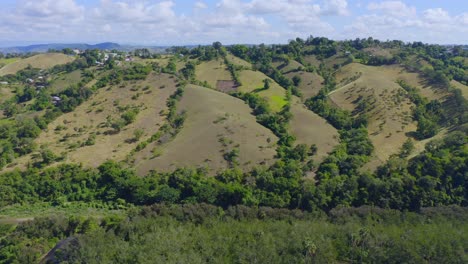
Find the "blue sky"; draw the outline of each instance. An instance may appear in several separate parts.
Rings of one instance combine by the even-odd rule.
[[[50,42],[62,43],[81,42],[93,43],[111,41],[127,44],[174,45],[193,44],[208,44],[218,40],[225,44],[240,43],[284,43],[295,37],[323,36],[335,39],[349,39],[371,37],[383,40],[392,39],[444,44],[468,44],[468,0],[448,0],[384,1],[362,0],[198,0],[192,1],[170,0],[14,0],[1,0],[0,5],[0,46]]]

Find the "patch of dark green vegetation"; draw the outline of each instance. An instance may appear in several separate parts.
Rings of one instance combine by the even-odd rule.
[[[243,206],[235,206],[225,209],[205,204],[187,204],[178,206],[156,205],[131,211],[126,215],[95,218],[57,216],[36,218],[35,220],[19,224],[15,229],[9,225],[0,225],[0,263],[37,263],[41,261],[55,263],[201,263],[331,263],[338,262],[371,263],[379,262],[392,263],[465,263],[468,259],[465,251],[468,246],[466,238],[468,213],[466,208],[454,207],[423,208],[419,214],[367,207],[355,208],[343,208],[332,210],[328,215],[308,213],[296,210],[275,209],[267,207],[254,208]]]

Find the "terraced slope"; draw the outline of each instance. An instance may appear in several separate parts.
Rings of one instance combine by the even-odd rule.
[[[247,170],[253,166],[264,163],[269,164],[273,162],[276,153],[275,148],[277,137],[269,130],[257,123],[255,117],[251,115],[251,109],[242,101],[226,94],[202,87],[190,85],[186,88],[178,107],[182,111],[186,111],[187,117],[182,130],[170,141],[161,146],[156,143],[150,144],[142,151],[135,154],[135,165],[138,173],[143,175],[151,170],[164,171],[170,171],[182,166],[199,167],[207,167],[211,175],[217,171],[229,167],[228,161],[222,156],[233,150],[238,149],[238,157],[237,162],[243,170]]]
[[[60,53],[46,53],[44,54],[40,54],[24,59],[22,59],[6,65],[0,69],[0,76],[10,74],[14,74],[20,70],[24,69],[30,65],[34,68],[46,69],[61,64],[65,64],[74,60],[76,58]]]

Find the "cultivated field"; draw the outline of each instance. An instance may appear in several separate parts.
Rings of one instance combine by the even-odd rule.
[[[152,170],[161,171],[170,171],[182,166],[197,167],[206,167],[211,175],[229,166],[223,155],[235,149],[239,151],[238,163],[242,169],[247,170],[257,164],[272,164],[275,153],[276,136],[269,130],[257,123],[255,117],[251,115],[251,109],[242,101],[226,94],[202,87],[190,85],[185,88],[184,95],[177,108],[181,111],[186,111],[187,118],[181,131],[170,141],[161,145],[157,143],[150,144],[142,151],[135,155],[135,165],[138,173],[143,175]]]
[[[69,56],[61,53],[48,53],[44,54],[40,54],[25,59],[21,59],[12,63],[8,64],[0,69],[0,76],[10,74],[14,74],[20,70],[24,69],[30,65],[34,68],[46,69],[61,64],[65,64],[74,60],[74,57]]]

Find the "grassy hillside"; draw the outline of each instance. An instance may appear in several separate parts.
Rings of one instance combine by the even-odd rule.
[[[69,73],[67,73],[61,74],[57,76],[52,80],[51,81],[51,92],[53,93],[57,93],[62,91],[69,86],[80,82],[82,78],[82,75],[83,71],[81,70],[76,70]]]
[[[161,125],[165,122],[166,100],[175,90],[175,79],[166,74],[150,74],[145,81],[129,81],[117,86],[102,88],[86,102],[76,108],[73,112],[64,114],[49,124],[47,128],[35,141],[37,145],[46,147],[56,154],[63,156],[65,162],[75,162],[94,167],[109,159],[122,161],[138,143],[138,141],[147,139],[158,130]],[[138,109],[138,113],[132,123],[123,127],[119,132],[110,126],[119,120],[121,115],[131,109]],[[32,160],[32,155],[28,155],[17,160],[18,166],[23,167]],[[138,129],[142,134],[139,139],[135,140],[135,133]]]
[[[468,86],[454,80],[452,80],[450,84],[456,88],[461,90],[462,94],[464,97],[464,98],[468,100]]]
[[[170,141],[161,145],[157,143],[150,144],[142,151],[135,155],[135,165],[139,174],[146,174],[149,170],[170,171],[182,166],[199,167],[206,167],[212,173],[228,167],[229,163],[223,155],[234,150],[238,152],[238,157],[234,161],[244,169],[263,163],[270,164],[275,154],[275,144],[277,139],[272,132],[257,123],[255,117],[250,114],[251,110],[243,101],[222,93],[203,87],[190,85],[185,88],[184,95],[178,107],[179,111],[186,111],[187,118],[181,131]]]
[[[207,82],[211,87],[216,88],[218,81],[231,81],[232,79],[227,67],[222,59],[216,59],[206,62],[202,62],[196,66],[196,79],[203,82]]]
[[[424,97],[430,100],[439,100],[443,101],[447,95],[447,91],[436,88],[427,84],[426,80],[421,78],[417,73],[413,73],[406,71],[400,66],[369,66],[353,63],[342,67],[336,74],[337,84],[337,89],[329,93],[330,100],[339,107],[351,111],[355,114],[364,114],[368,116],[369,125],[368,126],[369,136],[375,147],[375,158],[371,163],[371,168],[383,163],[393,154],[397,153],[405,142],[416,129],[417,124],[412,118],[412,107],[416,107],[406,96],[407,93],[398,85],[397,80],[403,80],[417,88],[419,93]]]
[[[231,63],[235,65],[244,67],[248,69],[252,68],[252,64],[240,58],[235,56],[230,53],[227,53],[226,55],[226,59]]]
[[[285,90],[270,78],[266,76],[266,75],[259,71],[246,70],[242,70],[239,74],[239,78],[242,85],[238,88],[240,92],[253,92],[257,93],[262,97],[266,98],[270,105],[273,111],[279,111],[286,104],[285,97]],[[270,83],[270,88],[265,90],[263,80],[268,79]]]
[[[404,90],[395,82],[399,78],[397,70],[386,67],[375,67],[358,64],[349,64],[341,69],[337,75],[338,88],[330,93],[330,99],[338,106],[342,108],[353,112],[357,114],[367,114],[369,122],[368,128],[369,136],[374,146],[376,146],[375,153],[377,159],[382,162],[386,160],[393,154],[397,153],[403,144],[408,138],[407,133],[411,132],[416,130],[416,122],[412,120],[411,111],[411,107],[414,106],[404,95]],[[358,109],[359,104],[367,109]]]
[[[75,58],[61,53],[47,53],[45,54],[39,54],[25,59],[21,59],[7,65],[1,68],[0,69],[0,76],[10,74],[14,74],[20,70],[24,69],[30,65],[34,68],[46,69],[52,67],[56,65],[63,64],[73,61]]]
[[[324,119],[313,112],[307,109],[304,105],[300,103],[298,98],[294,98],[291,107],[291,112],[293,116],[292,120],[290,122],[290,133],[295,136],[297,144],[305,144],[310,145],[315,144],[317,147],[317,152],[314,160],[319,162],[325,158],[329,152],[331,152],[338,143],[339,136],[337,130],[329,124]]]
[[[295,77],[296,76],[298,76],[301,80],[298,87],[304,99],[306,99],[314,96],[318,94],[318,93],[323,87],[323,83],[324,79],[320,75],[315,72],[298,71],[295,71],[287,73],[286,72],[285,76],[291,79]]]

